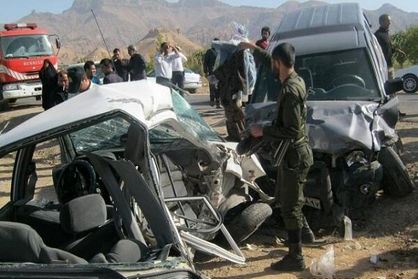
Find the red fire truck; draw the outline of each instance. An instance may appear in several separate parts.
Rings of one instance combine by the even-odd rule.
[[[42,86],[39,78],[39,72],[43,65],[45,59],[49,59],[53,65],[57,66],[57,58],[48,36],[47,30],[39,29],[35,23],[22,24],[4,24],[4,31],[0,31],[0,99],[11,103],[16,101],[18,98],[35,97],[40,100],[41,96]],[[60,43],[57,37],[56,42],[57,49],[60,49]]]

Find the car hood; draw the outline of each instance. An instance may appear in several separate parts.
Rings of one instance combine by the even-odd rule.
[[[74,97],[28,120],[15,128],[0,136],[0,148],[21,140],[31,138],[37,135],[71,123],[77,122],[114,111],[122,111],[131,116],[148,128],[151,124],[148,120],[157,113],[164,110],[171,110],[173,106],[170,89],[147,80],[133,82],[117,83],[107,85],[97,86],[93,84],[89,90]]]
[[[310,143],[313,149],[322,152],[334,154],[343,153],[350,150],[358,148],[363,148],[376,151],[380,150],[383,138],[395,136],[395,130],[390,128],[382,117],[378,113],[379,103],[371,102],[347,101],[316,101],[314,102],[308,102],[308,108],[307,126]]]
[[[383,141],[388,138],[396,137],[396,133],[394,129],[390,128],[380,113],[380,104],[375,102],[361,101],[308,101],[307,129],[310,145],[314,151],[332,154],[340,154],[357,148],[379,151]],[[268,103],[258,104],[251,105],[247,107],[247,124],[258,123],[262,125],[270,125],[273,120],[276,119],[277,104],[273,101]]]

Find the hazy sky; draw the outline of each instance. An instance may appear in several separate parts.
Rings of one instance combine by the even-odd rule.
[[[28,14],[33,10],[46,12],[59,13],[72,6],[73,0],[13,0],[9,2],[0,9],[0,22],[13,22]],[[418,12],[418,0],[369,0],[365,1],[349,0],[327,0],[325,1],[334,3],[343,2],[359,2],[364,9],[376,9],[385,3],[390,3],[406,11],[411,11]],[[221,1],[229,4],[238,6],[241,5],[245,5],[265,7],[276,7],[286,1],[284,0],[221,0]],[[168,0],[172,2],[176,2],[176,0]]]

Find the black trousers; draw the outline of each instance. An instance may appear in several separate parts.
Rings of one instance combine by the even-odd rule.
[[[156,77],[156,83],[157,83],[161,85],[166,86],[171,88],[171,83],[170,79],[162,77]]]
[[[182,89],[184,89],[184,71],[173,71],[172,73],[172,77],[171,82],[175,85]]]

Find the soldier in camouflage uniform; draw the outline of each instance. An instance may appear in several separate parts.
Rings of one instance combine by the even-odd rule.
[[[288,271],[299,271],[305,269],[301,243],[301,231],[305,220],[302,212],[302,208],[304,201],[303,189],[309,169],[313,162],[312,151],[308,143],[308,138],[306,134],[306,122],[307,112],[306,103],[307,95],[303,79],[294,71],[295,55],[295,51],[293,46],[287,43],[280,44],[273,51],[271,56],[266,52],[257,47],[251,43],[241,43],[241,48],[249,48],[254,50],[254,56],[265,65],[271,63],[273,70],[280,80],[281,86],[278,96],[278,104],[279,108],[276,122],[271,126],[260,127],[256,126],[251,127],[250,131],[253,137],[264,137],[275,141],[283,139],[291,139],[291,143],[278,170],[277,185],[276,185],[281,207],[281,213],[288,234],[289,246],[289,253],[281,260],[272,264],[271,268],[275,270]]]

